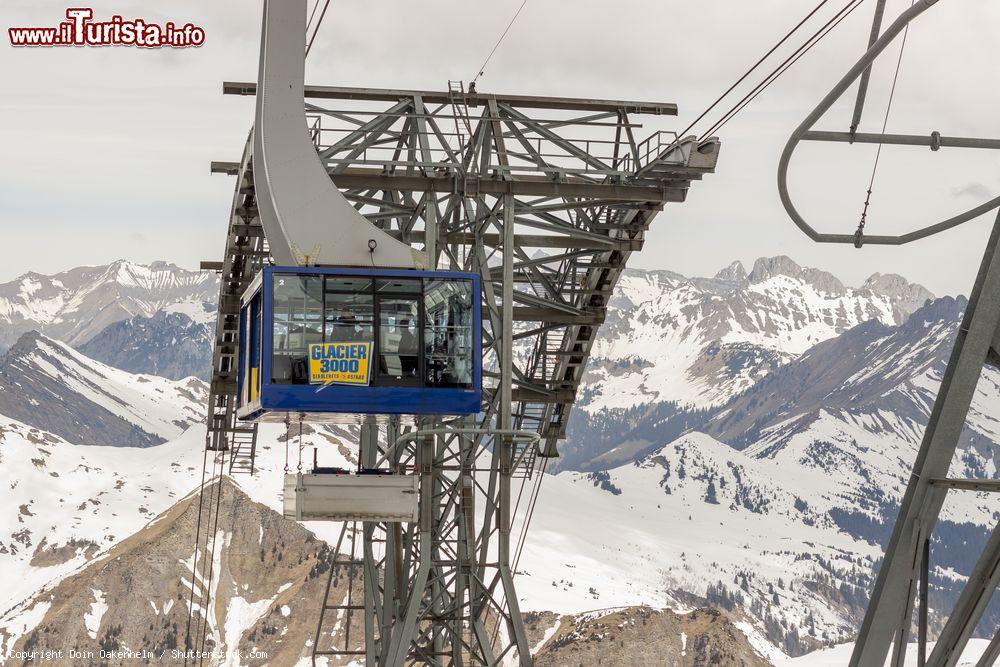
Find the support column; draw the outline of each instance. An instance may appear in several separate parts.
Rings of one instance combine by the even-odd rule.
[[[510,567],[510,538],[512,517],[511,486],[513,455],[513,442],[511,437],[503,436],[493,445],[500,448],[500,483],[498,497],[499,528],[498,551],[498,564],[508,610],[507,623],[510,637],[515,641],[522,667],[530,667],[533,663],[528,646]],[[514,199],[512,195],[504,195],[502,317],[500,379],[499,429],[512,430],[513,328]]]
[[[420,476],[419,505],[419,555],[415,573],[411,580],[407,597],[401,620],[395,624],[388,649],[388,660],[384,663],[389,667],[400,667],[404,664],[414,638],[421,605],[425,595],[432,557],[434,460],[434,437],[421,437],[417,443],[416,460]]]
[[[456,592],[455,609],[470,609],[466,617],[470,622],[474,620],[471,608],[473,601],[471,580],[476,568],[475,534],[475,507],[474,458],[475,440],[469,436],[459,435],[460,475],[458,480],[460,497],[457,511],[457,543],[456,548],[459,560],[456,578]],[[465,664],[462,642],[455,642],[452,647],[453,651],[452,659],[454,667],[461,667]],[[471,635],[466,639],[464,624],[460,621],[456,628],[462,639],[472,645]],[[472,428],[471,419],[467,417],[460,422],[464,428]],[[475,659],[470,659],[471,664],[475,664]]]
[[[1000,314],[1000,253],[1000,214],[995,223],[935,402],[872,594],[850,663],[851,667],[882,667],[893,643],[902,643],[910,626],[921,540],[930,536],[943,503],[945,492],[931,487],[930,480],[946,477],[992,342],[997,333]],[[897,649],[896,656],[904,656],[905,652]],[[934,653],[943,646],[940,639]],[[933,653],[930,662],[935,665]]]
[[[376,522],[364,521],[363,526],[363,560],[365,650],[366,664],[375,665],[379,654],[378,645],[380,638],[376,636],[376,612],[379,603],[378,599],[379,591],[378,573],[373,550],[373,537],[376,526]],[[373,468],[376,464],[378,451],[378,426],[374,415],[367,415],[361,427],[359,461],[361,468]],[[355,534],[352,539],[358,539]]]
[[[929,572],[930,538],[924,538],[921,561],[920,598],[918,617],[918,667],[925,667],[927,655],[928,607]]]
[[[439,230],[435,192],[429,191],[424,193],[425,247],[429,269],[437,268],[439,240]],[[425,107],[421,96],[417,95],[414,99],[415,122],[417,133],[417,138],[421,154],[421,161],[427,164],[433,163],[434,159],[429,147]]]

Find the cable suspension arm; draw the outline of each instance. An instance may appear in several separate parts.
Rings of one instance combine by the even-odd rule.
[[[789,162],[800,140],[811,138],[812,127],[863,73],[911,21],[935,4],[938,0],[917,0],[912,6],[900,14],[864,55],[834,87],[792,133],[780,157],[777,175],[779,196],[786,211],[794,223],[813,241],[827,243],[855,243],[855,234],[820,233],[806,222],[791,201],[787,182]],[[899,236],[885,235],[865,236],[865,244],[888,245],[901,245],[936,234],[973,219],[1000,206],[1000,195],[986,202],[948,219]],[[931,136],[931,147],[944,145],[944,138]],[[825,133],[824,140],[840,140],[832,133]]]
[[[871,64],[864,69],[860,79],[854,112],[850,127],[850,132],[852,136],[855,134],[860,124],[871,73]],[[885,8],[886,0],[877,0],[874,15],[868,46],[870,50],[877,40],[879,36]]]

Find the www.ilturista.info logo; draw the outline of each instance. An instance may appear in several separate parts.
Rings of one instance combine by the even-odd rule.
[[[116,14],[106,21],[93,21],[93,10],[89,8],[68,8],[65,13],[67,20],[54,27],[9,27],[8,32],[11,45],[17,47],[94,46],[134,46],[148,48],[170,47],[175,48],[200,47],[205,41],[205,32],[202,27],[189,23],[180,26],[171,21],[161,25],[138,18],[127,20]]]

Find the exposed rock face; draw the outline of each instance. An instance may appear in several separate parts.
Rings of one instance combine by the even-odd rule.
[[[212,343],[214,328],[208,321],[197,322],[184,313],[159,311],[151,317],[140,315],[111,324],[77,349],[90,358],[129,372],[151,374],[177,380],[192,376],[208,381],[211,371]]]
[[[753,268],[748,278],[750,283],[760,283],[776,276],[783,276],[797,280],[814,287],[819,291],[827,294],[840,295],[846,294],[847,290],[841,281],[831,274],[821,270],[802,267],[788,257],[783,255],[767,258],[760,258],[755,261]]]
[[[49,567],[62,564],[76,557],[82,552],[86,558],[92,557],[99,549],[99,545],[91,540],[71,540],[64,544],[52,546],[47,543],[47,538],[43,537],[33,553],[29,565],[36,567]]]
[[[309,655],[316,620],[332,558],[330,548],[302,526],[249,499],[229,481],[223,481],[210,605],[206,614],[195,594],[193,622],[189,624],[194,533],[198,515],[198,496],[187,497],[136,534],[117,544],[105,555],[28,604],[25,613],[40,613],[42,621],[12,646],[15,651],[75,650],[93,658],[55,660],[53,664],[138,664],[124,655],[100,661],[100,651],[148,650],[168,664],[182,663],[184,646],[215,653],[205,664],[290,665]],[[335,577],[332,595],[338,602],[347,596],[347,577]],[[330,642],[330,629],[344,630],[332,620],[320,641]],[[206,502],[213,501],[220,484],[215,484],[206,491]],[[354,637],[362,638],[360,625],[352,628]],[[234,660],[234,651],[242,651],[239,661]]]
[[[886,274],[874,273],[862,286],[861,291],[873,294],[883,294],[890,297],[894,305],[894,313],[898,322],[902,322],[912,313],[924,305],[935,296],[921,285],[910,283],[904,278],[896,274]]]
[[[732,283],[734,286],[741,287],[747,283],[748,277],[747,273],[742,263],[738,261],[735,261],[727,267],[719,271],[714,277],[717,280]]]
[[[558,617],[548,614],[534,615],[527,619],[535,641],[541,642],[535,654],[537,667],[572,667],[598,665],[610,667],[631,667],[641,665],[661,665],[671,667],[762,667],[771,664],[750,646],[746,636],[738,630],[723,612],[713,609],[700,609],[688,614],[680,615],[668,610],[655,610],[648,607],[627,607],[621,609]]]

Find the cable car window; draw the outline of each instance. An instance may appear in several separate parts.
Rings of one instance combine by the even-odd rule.
[[[263,331],[262,326],[263,318],[262,293],[258,291],[252,302],[253,322],[252,328],[253,364],[256,370],[252,384],[252,390],[251,401],[256,399],[260,396],[261,386],[263,379],[263,374],[261,368],[263,357]]]
[[[374,342],[373,327],[374,310],[373,297],[370,292],[360,294],[327,292],[324,311],[325,313],[324,342]]]
[[[242,328],[241,335],[241,340],[243,344],[241,367],[245,369],[241,381],[241,403],[245,405],[251,401],[253,381],[252,377],[253,373],[251,365],[252,351],[252,340],[251,335],[252,325],[254,321],[252,313],[252,300],[251,303],[243,307],[241,315]]]
[[[473,384],[473,323],[472,282],[465,280],[427,280],[424,298],[425,317],[424,334],[425,366],[425,379],[427,386],[468,388]]]
[[[417,298],[383,296],[378,299],[379,321],[379,330],[378,353],[380,378],[389,381],[384,383],[399,385],[419,385],[421,381],[419,352],[420,352],[419,302]]]
[[[306,276],[278,275],[274,278],[273,297],[273,336],[272,381],[276,383],[308,384],[308,345],[323,342],[323,277],[316,275]]]

